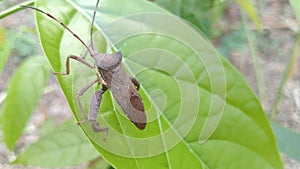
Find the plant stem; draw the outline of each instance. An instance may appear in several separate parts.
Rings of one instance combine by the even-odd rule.
[[[248,42],[248,44],[250,52],[252,58],[252,62],[255,73],[256,80],[257,84],[258,94],[259,99],[261,100],[264,98],[265,94],[265,86],[263,81],[263,77],[257,54],[257,52],[255,48],[255,40],[253,36],[254,35],[247,29],[246,22],[245,14],[241,10],[241,14],[244,27],[247,36]]]
[[[19,4],[13,6],[1,12],[0,13],[0,19],[1,19],[12,14],[17,12],[23,9],[25,9],[20,6],[20,5],[24,5],[29,6],[34,4],[35,0],[28,0],[30,1],[23,2]]]
[[[296,71],[297,67],[297,61],[299,58],[300,37],[300,33],[298,33],[293,49],[292,53],[290,57],[289,62],[286,68],[282,79],[280,83],[280,85],[277,92],[274,103],[272,107],[271,116],[272,119],[275,119],[278,113],[277,108],[278,110],[278,106],[282,97],[283,91],[286,84],[288,80],[293,74],[295,69]]]

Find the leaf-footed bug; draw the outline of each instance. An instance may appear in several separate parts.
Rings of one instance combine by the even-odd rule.
[[[140,85],[139,81],[134,77],[127,74],[122,66],[122,54],[120,51],[112,54],[106,54],[100,53],[94,48],[93,37],[93,25],[94,25],[97,8],[98,8],[99,0],[97,0],[96,7],[93,14],[90,31],[90,47],[76,34],[71,30],[63,23],[57,19],[52,15],[40,9],[34,7],[28,6],[23,6],[21,7],[32,9],[37,11],[47,16],[52,19],[59,24],[69,32],[78,40],[81,42],[95,62],[93,66],[85,60],[85,57],[81,57],[74,55],[69,55],[66,60],[66,72],[54,72],[54,74],[67,75],[70,73],[69,63],[70,59],[76,60],[82,63],[88,67],[93,69],[96,68],[98,76],[96,80],[90,83],[83,88],[77,93],[76,98],[78,104],[81,112],[84,118],[84,119],[76,124],[81,125],[88,120],[92,128],[95,132],[100,132],[104,131],[107,133],[103,139],[105,140],[108,134],[108,127],[100,127],[96,120],[97,114],[98,114],[102,98],[102,96],[107,89],[110,89],[113,96],[124,112],[127,116],[137,128],[141,130],[145,129],[146,125],[146,115],[142,99],[138,92]],[[82,105],[80,101],[80,96],[82,95],[91,87],[97,83],[102,83],[102,87],[100,91],[96,91],[92,97],[90,102],[89,113],[89,118],[86,114],[83,109]]]

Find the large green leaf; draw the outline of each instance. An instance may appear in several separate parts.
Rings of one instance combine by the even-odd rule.
[[[238,72],[227,62],[221,58],[211,44],[196,30],[187,25],[178,18],[169,14],[165,11],[145,1],[135,0],[128,1],[122,0],[102,0],[98,11],[95,27],[100,30],[110,43],[104,41],[103,36],[99,36],[97,46],[101,47],[101,52],[110,52],[110,48],[104,49],[114,43],[114,48],[123,51],[123,65],[128,73],[135,75],[141,83],[140,93],[144,101],[148,122],[146,129],[142,131],[138,130],[124,115],[108,91],[104,94],[98,120],[101,126],[109,126],[108,140],[103,141],[104,133],[94,133],[88,124],[82,125],[83,131],[103,157],[117,168],[248,168],[282,168],[282,163],[279,156],[273,134],[258,100]],[[36,18],[42,45],[50,63],[55,71],[65,71],[65,58],[71,54],[84,54],[86,50],[80,42],[46,16],[37,13]],[[91,17],[96,2],[79,0],[72,1],[51,0],[53,1],[38,0],[37,7],[49,12],[67,25],[83,39],[88,44]],[[81,120],[82,116],[75,98],[78,91],[88,83],[96,79],[96,71],[72,60],[71,69],[71,74],[67,76],[57,76],[71,108],[77,120]],[[81,98],[82,103],[86,112],[93,92],[100,88],[96,84],[92,89],[88,90]],[[91,57],[87,60],[92,63]]]
[[[21,135],[23,130],[35,107],[39,99],[43,92],[43,90],[48,78],[50,69],[46,60],[42,57],[30,57],[24,64],[19,67],[9,83],[7,92],[7,96],[3,104],[0,118],[3,132],[3,139],[7,145],[8,148],[12,149],[18,139]]]
[[[49,132],[41,136],[41,138],[27,149],[27,150],[18,156],[18,158],[13,162],[25,165],[47,167],[63,167],[77,165],[88,161],[96,158],[99,154],[92,147],[89,141],[85,138],[83,133],[77,128],[74,127],[74,121],[70,120],[56,127]]]

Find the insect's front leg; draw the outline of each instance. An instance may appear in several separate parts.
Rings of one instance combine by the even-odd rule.
[[[102,96],[105,92],[107,89],[107,87],[103,85],[102,84],[102,89],[99,91],[95,92],[95,93],[92,98],[90,102],[90,106],[89,121],[92,128],[95,132],[100,132],[105,131],[106,133],[105,137],[102,139],[105,140],[108,134],[108,128],[106,127],[100,127],[98,123],[96,121],[97,116],[99,111],[101,102],[102,100]]]
[[[93,66],[86,61],[85,62],[84,58],[74,55],[71,55],[67,57],[66,64],[66,72],[53,72],[54,74],[67,75],[70,73],[70,64],[69,66],[70,59],[73,59],[77,61],[82,63],[90,68],[94,68],[94,66]]]
[[[135,86],[138,91],[140,87],[140,82],[134,77],[133,76],[129,76],[129,77],[131,81]]]

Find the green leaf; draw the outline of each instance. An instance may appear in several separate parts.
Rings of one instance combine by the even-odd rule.
[[[41,137],[38,141],[33,144],[24,152],[18,156],[14,163],[33,166],[48,167],[63,167],[72,166],[84,163],[89,161],[95,158],[99,155],[92,146],[88,140],[73,121],[74,120],[68,120],[68,121],[56,127],[52,130]]]
[[[260,19],[257,13],[254,5],[253,5],[251,0],[236,0],[236,1],[239,5],[247,14],[254,23],[256,25],[257,29],[261,31],[262,29],[262,24]]]
[[[12,149],[20,136],[38,101],[43,92],[44,87],[47,81],[49,74],[49,68],[48,64],[44,58],[40,57],[31,57],[23,64],[19,67],[9,83],[8,88],[6,100],[4,101],[0,118],[3,132],[3,139],[9,149]]]
[[[296,0],[289,0],[291,7],[292,5],[293,11],[297,19],[298,23],[300,23],[300,1]]]
[[[13,14],[17,12],[19,12],[17,11],[24,9],[19,5],[32,5],[34,2],[34,0],[29,0],[24,2],[23,2],[17,5],[15,5],[11,7],[10,8],[0,12],[0,19],[5,18],[5,17]]]
[[[0,27],[0,45],[2,46],[4,43],[6,38],[5,35],[5,29],[2,27]]]
[[[220,39],[220,43],[218,47],[218,51],[223,54],[224,57],[229,58],[232,50],[242,50],[246,48],[247,46],[247,36],[245,31],[241,30],[236,30],[232,32],[226,35],[225,35]]]
[[[0,57],[1,55],[0,62],[0,75],[9,57],[9,55],[11,51],[13,46],[11,42],[7,39],[5,31],[5,29],[0,27]]]
[[[98,120],[101,126],[109,127],[108,139],[103,142],[104,133],[94,133],[88,123],[82,125],[82,129],[95,147],[106,160],[116,168],[245,168],[249,169],[266,168],[278,169],[283,168],[272,131],[258,100],[239,73],[226,61],[222,59],[210,43],[201,34],[176,17],[146,1],[134,0],[129,1],[121,0],[102,0],[98,11],[95,27],[103,33],[109,43],[100,38],[101,52],[111,52],[110,45],[123,52],[123,65],[127,72],[135,76],[141,83],[140,93],[144,101],[148,122],[146,129],[142,131],[137,129],[124,114],[108,92],[104,93]],[[66,57],[71,54],[76,55],[84,54],[86,50],[83,45],[70,34],[46,16],[40,14],[36,14],[37,23],[42,44],[45,52],[54,70],[64,72]],[[67,25],[75,32],[88,44],[89,38],[90,21],[96,1],[67,1],[55,0],[51,1],[41,0],[37,2],[37,7],[49,12]],[[71,108],[78,121],[83,119],[75,98],[78,91],[88,83],[96,79],[96,70],[88,69],[85,65],[72,61],[70,76],[58,76],[59,82],[65,94]],[[89,101],[95,91],[100,87],[96,85],[80,97],[84,110],[88,112]],[[103,51],[103,46],[108,46],[107,51]],[[92,63],[92,59],[88,57],[88,62]]]
[[[154,2],[158,5],[168,10],[174,14],[182,18],[187,20],[200,29],[203,33],[209,37],[213,36],[213,35],[217,34],[217,30],[223,28],[216,28],[212,26],[219,21],[224,11],[224,8],[228,0],[187,0],[183,2],[175,0],[155,0]],[[251,19],[255,24],[258,29],[261,30],[262,26],[260,18],[259,18],[254,5],[253,5],[251,0],[236,0],[237,3],[245,12]]]
[[[292,158],[299,161],[300,159],[300,151],[299,153],[300,147],[299,143],[300,141],[300,134],[293,131],[282,126],[278,124],[273,122],[272,125],[273,130],[278,144],[279,150],[284,153],[291,158]]]
[[[99,158],[94,159],[94,160],[89,163],[88,169],[113,169],[106,161],[99,157]]]
[[[206,36],[210,37],[215,33],[217,29],[213,29],[213,25],[219,20],[222,15],[226,1],[222,0],[187,0],[183,2],[175,0],[155,0],[153,2],[174,14],[182,18],[187,20],[195,26],[199,28]]]

